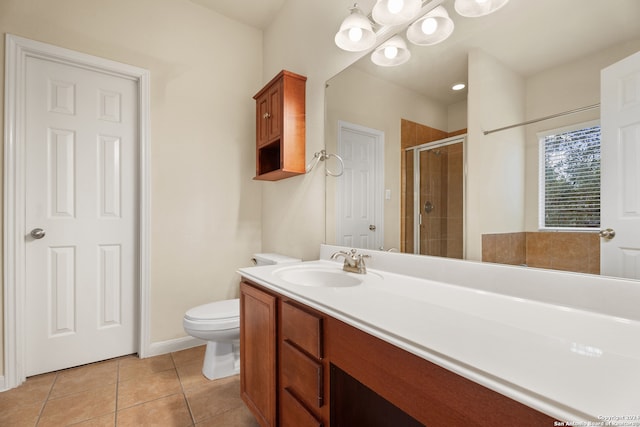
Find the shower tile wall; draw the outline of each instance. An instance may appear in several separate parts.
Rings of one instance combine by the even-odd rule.
[[[462,259],[463,257],[463,199],[463,181],[464,177],[463,170],[463,147],[461,143],[448,146],[448,176],[449,188],[448,207],[447,236],[446,240],[448,257]]]
[[[401,119],[401,150],[402,154],[401,159],[401,193],[402,197],[401,206],[401,218],[402,222],[401,233],[401,252],[414,253],[414,237],[413,233],[414,213],[413,197],[406,197],[406,195],[412,195],[414,190],[413,181],[413,160],[412,153],[407,154],[404,150],[407,148],[446,138],[450,135],[446,132],[405,119]]]
[[[516,265],[526,264],[531,267],[545,268],[594,274],[600,274],[600,241],[597,233],[591,232],[521,232],[517,233],[485,234],[482,239],[482,261]]]

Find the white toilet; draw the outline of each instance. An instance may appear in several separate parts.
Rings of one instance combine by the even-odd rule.
[[[240,354],[239,341],[240,335],[239,320],[240,314],[239,299],[233,299],[209,303],[192,308],[187,311],[183,319],[184,330],[191,336],[207,341],[207,344],[202,372],[209,379],[215,379],[227,377],[239,373],[240,367]],[[264,265],[297,262],[301,260],[273,253],[265,254],[255,254],[253,259],[257,266]]]

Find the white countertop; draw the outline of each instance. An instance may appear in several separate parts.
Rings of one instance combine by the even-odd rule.
[[[522,403],[563,421],[581,425],[601,425],[640,426],[640,322],[636,320],[528,299],[370,268],[366,275],[349,274],[364,280],[359,286],[331,288],[304,286],[284,281],[274,273],[281,269],[307,267],[341,270],[342,262],[321,260],[302,263],[244,268],[238,271],[242,276],[279,293],[294,299]]]

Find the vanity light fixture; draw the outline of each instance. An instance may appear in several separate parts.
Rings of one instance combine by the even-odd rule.
[[[454,24],[444,7],[439,6],[428,13],[411,24],[406,33],[408,40],[414,44],[423,46],[428,45],[433,45],[441,42],[448,38],[452,33],[454,29]]]
[[[432,45],[442,42],[452,34],[454,25],[445,8],[440,5],[446,0],[377,0],[370,16],[372,20],[363,14],[356,4],[350,8],[351,13],[342,23],[339,30],[335,36],[335,44],[344,50],[355,52],[367,50],[376,45],[377,34],[382,34],[396,26],[409,23],[406,33],[406,38],[414,44],[424,46]],[[396,34],[388,40],[376,47],[371,55],[371,60],[376,64],[382,66],[393,66],[402,64],[408,61],[411,55],[404,41],[400,35]],[[480,17],[496,11],[504,6],[510,0],[455,0],[454,7],[457,13],[466,17]],[[379,24],[374,32],[373,28],[374,24]]]
[[[373,47],[376,41],[376,35],[373,30],[370,20],[366,17],[358,7],[356,2],[350,9],[350,15],[345,18],[342,23],[339,30],[335,36],[335,42],[337,46],[344,50],[354,52],[363,51]]]
[[[496,11],[505,5],[510,0],[455,0],[454,8],[459,15],[466,17],[478,17],[487,15]]]
[[[422,0],[377,0],[377,1],[372,10],[372,16],[375,21],[376,22],[382,25],[398,25],[407,23],[414,19],[420,11],[422,4]]]
[[[371,55],[371,59],[376,65],[383,66],[396,66],[405,63],[410,59],[411,55],[403,38],[399,35],[395,35],[387,41],[375,49]]]

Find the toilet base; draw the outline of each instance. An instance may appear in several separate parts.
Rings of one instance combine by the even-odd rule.
[[[207,343],[202,371],[203,375],[210,380],[219,379],[238,374],[240,372],[239,343],[208,341]]]

